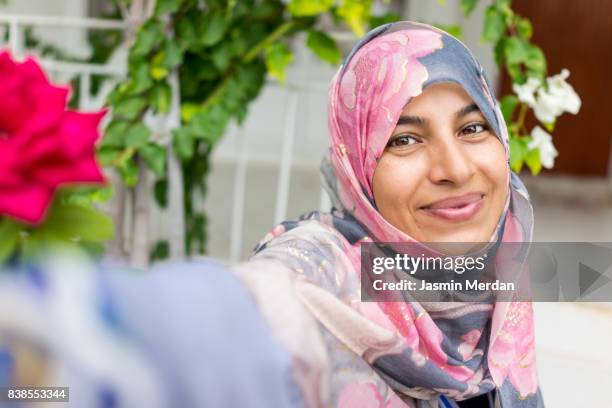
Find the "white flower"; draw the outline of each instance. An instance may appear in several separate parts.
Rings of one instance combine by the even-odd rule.
[[[537,125],[531,132],[532,140],[528,145],[528,150],[538,149],[540,153],[540,161],[543,167],[550,169],[554,166],[554,161],[558,153],[552,142],[552,136]]]
[[[563,69],[560,74],[547,78],[548,89],[542,88],[538,89],[536,103],[532,106],[535,116],[543,123],[552,123],[564,112],[568,112],[575,114],[579,111],[581,104],[581,100],[570,84],[565,81],[570,75],[568,69]]]
[[[570,84],[566,82],[566,80],[570,74],[569,70],[563,69],[560,74],[547,78],[548,90],[550,94],[556,95],[563,100],[563,107],[564,111],[569,112],[573,114],[577,114],[581,106],[581,99]]]
[[[536,118],[541,122],[546,124],[555,122],[556,118],[563,113],[563,105],[564,103],[562,99],[556,95],[548,93],[544,88],[540,88],[537,93],[537,100],[533,108]]]
[[[536,103],[534,94],[541,85],[541,81],[536,78],[530,77],[523,85],[513,84],[512,89],[517,95],[519,100],[527,104],[528,106],[533,107]]]

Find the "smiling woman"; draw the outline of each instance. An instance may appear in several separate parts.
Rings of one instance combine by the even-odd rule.
[[[502,213],[508,192],[508,168],[505,164],[505,153],[504,146],[494,133],[478,107],[460,85],[453,83],[439,83],[429,87],[411,101],[403,111],[376,168],[373,178],[373,195],[376,206],[384,218],[397,228],[421,242],[489,242]]]
[[[295,221],[281,223],[259,244],[251,260],[237,268],[238,275],[247,283],[271,326],[304,372],[321,373],[300,381],[306,395],[313,397],[316,405],[351,407],[543,407],[536,371],[531,303],[486,301],[459,303],[420,302],[407,290],[386,301],[361,302],[361,247],[363,243],[412,243],[410,256],[442,252],[436,242],[460,243],[464,253],[475,249],[495,260],[497,244],[507,241],[530,242],[532,234],[533,216],[527,191],[508,165],[509,153],[506,125],[480,65],[463,44],[443,31],[419,23],[397,22],[374,29],[353,48],[333,79],[329,94],[330,157],[322,163],[322,173],[334,206],[331,213],[312,212]],[[311,316],[321,325],[322,338],[311,338],[306,346],[301,338]],[[300,304],[289,316],[281,311],[296,297]]]

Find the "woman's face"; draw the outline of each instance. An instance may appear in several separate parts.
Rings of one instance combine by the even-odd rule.
[[[406,105],[373,174],[373,193],[376,204],[383,217],[394,226],[421,242],[488,242],[501,216],[508,191],[507,170],[504,147],[490,128],[483,115],[462,86],[452,83],[441,83],[430,86]]]

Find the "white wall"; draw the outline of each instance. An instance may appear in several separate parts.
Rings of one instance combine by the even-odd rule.
[[[87,17],[87,0],[8,0],[8,4],[4,6],[0,6],[0,14],[16,14],[29,15],[52,16]],[[81,29],[38,28],[34,31],[38,38],[43,39],[45,43],[52,44],[65,50],[72,55],[80,57],[86,57],[89,52],[89,48],[85,31]],[[0,25],[0,31],[7,28]]]

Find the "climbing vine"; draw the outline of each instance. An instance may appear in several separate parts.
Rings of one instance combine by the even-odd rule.
[[[119,83],[108,98],[112,111],[112,117],[99,150],[99,157],[103,164],[117,169],[124,184],[131,189],[137,187],[141,175],[142,162],[157,178],[152,192],[159,206],[164,207],[168,204],[168,154],[174,154],[180,161],[184,196],[185,248],[187,254],[204,252],[206,217],[192,205],[196,190],[205,195],[210,153],[223,135],[230,121],[243,122],[247,114],[249,105],[260,92],[267,73],[281,82],[285,81],[285,68],[294,60],[289,40],[299,33],[306,33],[306,44],[319,58],[332,64],[340,63],[341,54],[334,40],[325,32],[317,29],[318,19],[324,14],[331,14],[338,23],[346,23],[358,36],[363,34],[371,17],[371,1],[345,0],[337,6],[332,0],[311,1],[295,0],[288,3],[276,0],[236,0],[232,1],[158,0],[152,13],[137,30],[129,52],[127,78]],[[150,128],[145,119],[149,114],[164,115],[170,113],[173,91],[180,93],[180,121],[167,140]],[[168,244],[158,243],[154,256],[165,255]],[[179,86],[173,90],[171,81],[173,71],[179,79]],[[123,7],[128,8],[132,2],[123,0]]]

